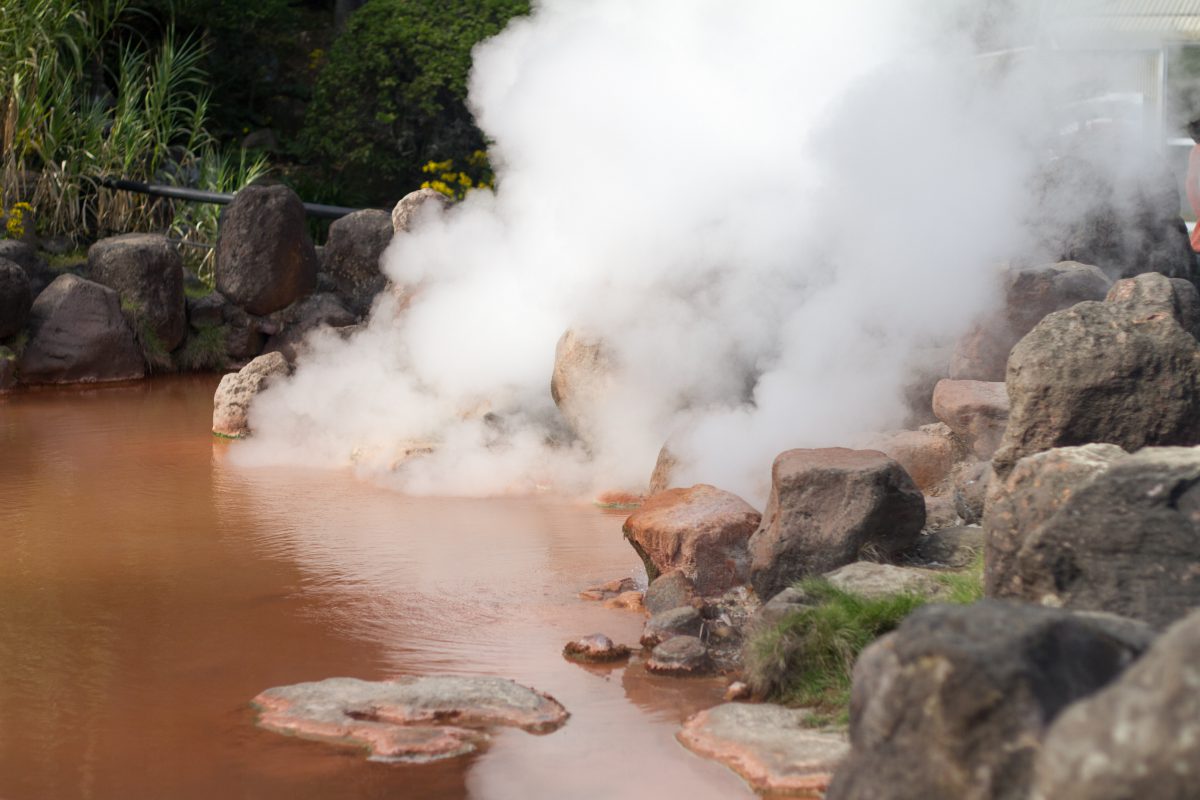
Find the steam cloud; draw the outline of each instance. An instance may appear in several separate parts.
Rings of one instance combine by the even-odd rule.
[[[293,377],[259,396],[251,416],[255,438],[235,449],[239,462],[353,466],[363,474],[413,493],[488,494],[550,485],[565,491],[644,487],[664,441],[678,457],[677,485],[705,481],[761,501],[773,456],[791,447],[845,445],[856,433],[894,428],[903,423],[905,381],[994,300],[997,266],[1027,248],[1028,182],[1053,143],[1053,113],[1076,86],[1052,66],[1029,59],[1004,67],[977,54],[1027,22],[1019,5],[971,0],[844,0],[838,3],[745,0],[542,0],[533,12],[476,49],[470,96],[478,121],[490,138],[499,180],[497,192],[477,191],[444,214],[427,207],[412,233],[396,238],[384,259],[394,283],[415,290],[409,307],[385,292],[366,326],[346,341],[330,332],[316,337]],[[619,370],[594,410],[586,443],[570,440],[548,392],[556,341],[570,327],[604,343]],[[403,460],[407,447],[436,442],[432,453]]]

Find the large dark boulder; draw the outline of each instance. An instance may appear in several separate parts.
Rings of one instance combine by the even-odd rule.
[[[145,326],[145,332],[153,335],[163,350],[170,353],[182,342],[186,334],[186,320],[182,257],[164,236],[153,234],[128,234],[102,240],[92,245],[88,252],[88,274],[92,280],[116,290],[138,324]]]
[[[317,256],[307,230],[303,203],[293,191],[283,186],[251,186],[239,191],[222,216],[216,251],[216,285],[219,292],[251,314],[264,315],[284,308],[311,292],[316,284]]]
[[[1195,612],[1174,625],[1121,677],[1100,692],[1071,706],[1051,725],[1035,767],[1033,800],[1132,800],[1143,797],[1158,800],[1194,800],[1200,788],[1200,648],[1200,612]]]
[[[772,485],[768,505],[760,526],[749,541],[751,580],[759,597],[765,601],[800,578],[822,574],[859,559],[865,551],[889,557],[914,545],[925,522],[925,502],[911,477],[896,461],[875,450],[830,449],[790,450],[777,457],[772,468]]]
[[[984,588],[987,595],[998,597],[1025,597],[1026,593],[1016,566],[1019,553],[1027,540],[1066,503],[1078,489],[1128,454],[1120,448],[1109,444],[1091,444],[1077,447],[1058,448],[1023,458],[1003,481],[995,480],[989,491],[983,521],[985,544]]]
[[[32,245],[20,240],[5,239],[0,241],[0,259],[5,259],[16,264],[23,269],[30,281],[32,294],[35,298],[59,274],[49,267]]]
[[[854,668],[850,715],[851,755],[837,770],[826,798],[836,800],[1026,800],[1035,756],[1047,728],[1066,707],[1111,683],[1151,643],[1151,631],[1124,620],[1073,614],[1067,611],[986,600],[971,606],[925,606],[906,619],[898,629],[865,649]]]
[[[1085,301],[1099,301],[1104,299],[1112,282],[1098,267],[1067,261],[1011,270],[1003,274],[1004,304],[1002,309],[982,319],[958,342],[951,360],[949,376],[953,380],[1004,381],[1008,355],[1016,343],[1047,315]]]
[[[660,575],[677,569],[691,581],[697,592],[703,595],[717,594],[745,582],[747,575],[747,542],[759,524],[762,515],[737,496],[708,485],[701,484],[687,489],[671,489],[653,496],[628,518],[623,527],[624,535],[642,559],[649,579],[653,581]]]
[[[0,341],[12,336],[23,329],[28,319],[32,303],[32,294],[29,278],[23,269],[15,263],[0,257]]]
[[[1192,282],[1178,278],[1168,278],[1157,273],[1146,273],[1118,281],[1113,285],[1105,299],[1107,303],[1113,304],[1141,317],[1149,317],[1157,313],[1173,317],[1183,328],[1194,336],[1200,336],[1200,292]]]
[[[1200,448],[1150,448],[1117,460],[1086,482],[1072,488],[1070,495],[1048,519],[1023,531],[1006,580],[995,583],[993,593],[1058,607],[1109,612],[1140,619],[1162,628],[1200,605]]]
[[[33,304],[30,316],[30,339],[21,355],[19,366],[21,380],[26,383],[64,383],[126,380],[144,377],[145,367],[141,351],[121,310],[119,296],[112,289],[73,275],[62,275],[39,295]]]
[[[386,278],[381,269],[380,261],[393,236],[392,220],[389,214],[381,210],[365,209],[353,213],[332,222],[323,252],[323,269],[334,279],[337,290],[360,314],[368,311],[374,298],[385,286]]]
[[[1056,447],[1099,442],[1113,443],[1131,451],[1148,445],[1200,444],[1200,346],[1173,315],[1141,303],[1109,302],[1085,302],[1047,316],[1011,351],[1006,381],[1011,407],[1003,443],[992,461],[1001,477],[1022,457]],[[1162,276],[1147,276],[1147,280],[1167,282]]]

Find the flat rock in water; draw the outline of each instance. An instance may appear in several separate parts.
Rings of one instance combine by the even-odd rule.
[[[638,590],[635,581],[631,578],[626,577],[609,581],[603,584],[587,588],[579,593],[580,599],[592,601],[601,601],[611,599],[628,592],[632,592]]]
[[[622,660],[630,656],[631,651],[628,646],[615,644],[610,638],[602,634],[597,633],[582,637],[570,642],[564,647],[563,656],[569,660],[590,663],[606,663]]]
[[[704,622],[699,612],[692,606],[683,606],[655,614],[647,621],[640,641],[643,646],[652,648],[666,640],[676,636],[698,636],[701,632]]]
[[[827,787],[835,769],[850,750],[844,734],[805,728],[806,711],[769,704],[727,703],[695,714],[685,722],[677,738],[688,748],[702,756],[716,760],[737,772],[757,791],[802,796],[819,796]]]
[[[700,639],[694,636],[681,635],[670,638],[655,647],[650,658],[646,663],[647,670],[653,673],[677,676],[705,675],[711,668],[712,664],[706,647]]]
[[[562,725],[569,715],[555,699],[507,679],[484,677],[453,677],[425,676],[373,682],[349,678],[335,678],[268,689],[251,701],[258,711],[258,725],[274,732],[368,748],[374,760],[428,761],[466,754],[488,739],[487,729],[494,726],[517,727],[531,733],[550,733]]]

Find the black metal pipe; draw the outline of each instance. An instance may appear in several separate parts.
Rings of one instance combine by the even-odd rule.
[[[159,184],[151,184],[119,178],[102,178],[100,183],[107,188],[188,201],[223,205],[228,204],[234,199],[234,194],[214,192]],[[306,212],[311,216],[327,219],[338,219],[358,210],[354,208],[311,203],[303,203]]]

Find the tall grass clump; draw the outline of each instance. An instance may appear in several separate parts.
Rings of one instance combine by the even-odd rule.
[[[797,586],[809,599],[811,604],[786,616],[776,624],[762,627],[752,633],[745,646],[744,663],[747,679],[755,694],[787,705],[807,707],[812,710],[814,723],[846,722],[853,666],[859,655],[871,642],[893,630],[912,612],[930,602],[968,604],[982,598],[982,557],[976,563],[963,572],[937,576],[944,589],[938,598],[906,593],[874,598],[869,598],[843,591],[819,578],[804,580]]]
[[[178,38],[168,22],[158,43],[148,42],[124,22],[137,11],[125,0],[0,0],[0,203],[7,209],[19,201],[31,203],[40,233],[92,237],[137,230],[163,230],[175,223],[177,212],[171,203],[137,194],[109,190],[100,183],[108,176],[213,189],[212,177],[228,171],[205,125],[210,99],[201,63],[206,49],[198,39]]]

